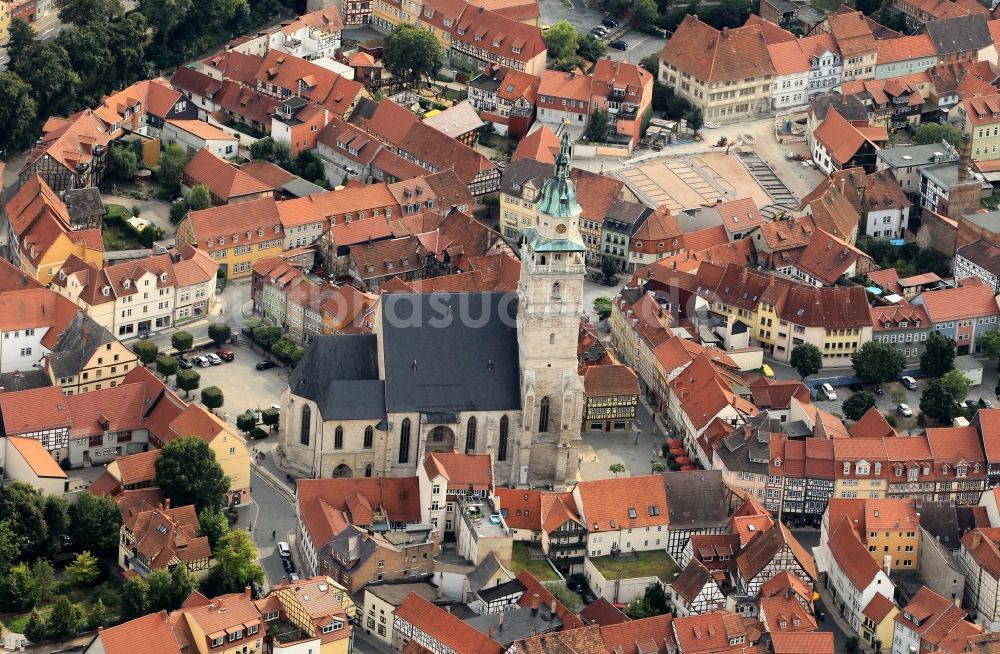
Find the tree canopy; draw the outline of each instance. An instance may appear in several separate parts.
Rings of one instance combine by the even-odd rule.
[[[819,349],[813,345],[808,343],[804,343],[794,347],[791,353],[790,363],[798,372],[803,378],[816,374],[822,367],[822,355]]]
[[[920,400],[920,410],[927,417],[943,423],[948,423],[957,415],[958,409],[954,398],[942,384],[940,380],[934,380],[924,391]]]
[[[160,487],[166,497],[170,498],[174,506],[182,506],[193,504],[198,511],[225,506],[227,493],[229,488],[229,481],[217,460],[214,452],[206,441],[196,436],[184,436],[173,441],[163,448],[155,464],[155,484]]]
[[[444,64],[443,52],[434,35],[418,27],[404,23],[397,27],[384,41],[383,54],[383,63],[389,72],[412,85],[418,84],[421,79],[429,79],[436,75]]]
[[[543,39],[548,50],[548,55],[557,61],[569,59],[577,54],[578,46],[578,34],[576,28],[567,19],[550,26],[543,34]]]
[[[241,592],[244,588],[257,586],[263,582],[263,571],[257,562],[257,550],[249,534],[245,531],[230,531],[222,536],[215,552],[216,565],[212,569],[202,585],[203,592],[209,596],[234,592]]]
[[[942,376],[939,381],[943,389],[949,393],[956,402],[963,402],[967,397],[972,381],[963,371],[957,369],[953,369]]]
[[[109,497],[98,497],[88,493],[81,493],[78,499],[69,508],[69,534],[75,550],[88,550],[98,555],[102,555],[116,551],[120,534],[121,514],[116,503]]]
[[[851,359],[856,374],[861,377],[873,383],[884,383],[896,379],[902,371],[905,365],[905,356],[891,344],[875,341],[870,341],[852,354]]]
[[[925,343],[925,349],[920,356],[920,365],[925,374],[932,377],[939,377],[953,369],[956,350],[956,341],[936,330],[931,330]],[[979,342],[987,352],[989,348],[983,339],[989,340],[989,333],[979,337]],[[998,349],[997,354],[1000,355],[1000,338],[996,338],[996,345]]]
[[[873,394],[866,392],[853,393],[853,394],[842,403],[842,407],[845,417],[851,420],[859,420],[871,407],[876,406],[876,399]]]
[[[951,144],[955,149],[959,147],[962,133],[960,129],[950,124],[929,122],[922,124],[915,129],[913,140],[914,144],[924,144],[939,143],[944,140]]]

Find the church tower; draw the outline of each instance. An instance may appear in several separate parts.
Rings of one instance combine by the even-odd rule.
[[[576,479],[584,398],[582,377],[578,374],[577,347],[580,317],[582,312],[586,249],[579,230],[581,209],[576,200],[575,186],[570,179],[571,146],[567,129],[563,134],[554,176],[545,182],[537,206],[538,219],[535,227],[526,229],[521,247],[521,271],[518,289],[519,306],[517,319],[522,401],[522,440],[511,474],[511,485],[551,485],[559,489]]]

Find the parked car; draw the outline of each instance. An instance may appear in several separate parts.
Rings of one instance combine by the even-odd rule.
[[[619,26],[618,22],[610,17],[606,16],[601,20],[601,25],[610,29],[614,29]]]
[[[260,371],[265,370],[276,367],[276,365],[273,361],[267,360],[260,360],[256,365],[256,370]]]
[[[609,43],[609,47],[623,51],[626,51],[628,48],[628,44],[626,41],[618,39],[620,40],[614,40]]]
[[[282,558],[282,563],[285,571],[291,574],[296,572],[295,566],[291,558]]]
[[[985,398],[980,398],[978,401],[979,406],[982,408],[993,408],[993,404],[989,399]]]
[[[901,376],[900,381],[907,389],[912,390],[917,390],[918,386],[916,381],[913,377],[909,376]]]
[[[289,581],[291,582],[295,582],[299,580],[300,578],[298,574],[294,573],[290,573],[289,576]]]
[[[217,350],[215,354],[223,361],[229,362],[234,360],[235,354],[232,350],[224,348],[223,349]]]
[[[208,360],[211,365],[220,365],[223,361],[216,353],[210,353],[205,356]]]
[[[282,541],[277,544],[277,548],[280,556],[283,558],[291,558],[291,550],[289,545],[286,541]]]
[[[955,404],[960,410],[964,410],[970,408],[971,408],[971,403],[967,401],[957,401],[956,399]]]
[[[837,395],[832,386],[828,382],[821,385],[821,389],[828,399],[833,401],[837,400]]]
[[[177,359],[179,368],[184,369],[188,369],[192,368],[191,362],[187,359],[183,357],[179,357],[178,360]]]
[[[200,367],[209,367],[212,365],[208,358],[204,356],[197,356],[192,359],[192,363]]]
[[[896,409],[897,413],[898,413],[904,417],[912,417],[913,413],[909,406],[904,403],[900,403]]]
[[[609,33],[607,29],[601,25],[590,30],[590,33],[599,38],[604,38]]]

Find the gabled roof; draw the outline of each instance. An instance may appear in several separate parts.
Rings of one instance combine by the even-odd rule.
[[[931,321],[936,323],[986,316],[997,315],[1000,311],[991,288],[984,285],[970,285],[949,288],[925,291],[915,298],[914,303],[923,305]]]
[[[936,55],[933,42],[927,34],[919,34],[911,36],[905,36],[898,38],[877,40],[875,44],[878,52],[877,61],[881,64],[905,61],[919,58],[932,57]]]
[[[588,529],[591,533],[669,524],[668,505],[662,475],[643,475],[631,477],[582,481],[578,483],[576,490],[580,497],[583,516]]]
[[[880,567],[870,555],[850,524],[846,515],[834,529],[827,544],[834,562],[845,574],[853,585],[860,590],[866,589],[880,572]]]
[[[492,55],[514,61],[527,62],[548,51],[538,26],[519,22],[498,12],[487,10],[470,3],[461,14],[452,32],[452,41],[459,41],[479,50],[484,50]]]
[[[97,636],[103,654],[131,654],[135,652],[137,643],[142,643],[144,654],[181,654],[187,648],[182,648],[181,642],[188,643],[174,631],[166,611],[155,612],[118,625],[100,630]]]
[[[275,191],[275,187],[260,180],[226,161],[206,148],[197,152],[189,161],[184,169],[184,174],[192,179],[196,183],[203,184],[208,187],[212,194],[224,201],[228,201],[247,195],[256,195],[262,193]]]
[[[419,489],[416,477],[400,478],[301,479],[297,492],[299,512],[305,526],[309,531],[313,542],[319,547],[335,535],[325,514],[324,505],[330,509],[342,512],[348,509],[348,499],[356,493],[363,497],[373,509],[381,509],[392,522],[416,522],[420,520]]]
[[[784,524],[780,522],[754,538],[740,552],[733,561],[733,566],[738,569],[743,579],[748,581],[754,578],[780,553],[783,548],[787,547],[810,580],[815,581],[818,577],[815,562],[812,557],[798,542]]]
[[[751,25],[719,31],[690,14],[683,20],[660,54],[661,60],[701,81],[710,83],[773,75],[775,71],[759,25]]]
[[[415,593],[411,593],[394,612],[396,619],[404,620],[415,628],[460,654],[501,654],[503,648],[499,643],[468,625],[450,613],[436,606]]]
[[[832,631],[822,631],[818,632],[779,632],[771,634],[772,648],[775,654],[834,654],[835,650],[834,641],[834,635]]]
[[[523,158],[530,159],[551,165],[555,165],[555,154],[559,152],[560,144],[559,139],[548,125],[536,123],[537,127],[521,140],[511,158],[511,164]],[[503,177],[506,179],[506,169]]]
[[[837,110],[831,110],[820,126],[814,131],[814,139],[823,145],[830,153],[832,160],[839,165],[844,165],[852,159],[866,142],[870,142],[869,136],[843,118]],[[881,134],[873,134],[875,139],[881,141],[887,140],[883,126]]]
[[[637,396],[639,392],[639,383],[636,374],[629,366],[622,364],[589,366],[584,373],[584,383],[585,395],[589,398],[615,396]]]
[[[102,122],[92,110],[86,109],[65,118],[51,117],[46,121],[42,129],[42,135],[28,155],[23,171],[35,164],[43,155],[48,155],[56,162],[76,174],[78,165],[92,164],[97,146],[107,147],[112,138]]]
[[[972,51],[977,51],[992,44],[992,37],[985,17],[979,13],[929,21],[924,25],[936,51],[939,56]]]
[[[864,437],[878,438],[895,436],[897,435],[894,429],[888,422],[878,408],[873,406],[850,428],[851,435],[854,437],[866,438]]]
[[[429,479],[433,479],[439,476],[444,477],[447,481],[447,488],[454,489],[487,490],[493,487],[492,467],[489,455],[464,454],[457,452],[433,452],[427,454],[423,464]]]

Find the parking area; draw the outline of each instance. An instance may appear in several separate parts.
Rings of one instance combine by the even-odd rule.
[[[264,409],[278,403],[281,393],[286,386],[288,371],[280,366],[259,372],[255,368],[256,362],[264,358],[252,350],[249,345],[239,346],[226,346],[235,353],[234,360],[206,368],[194,367],[201,377],[200,388],[215,385],[223,390],[225,402],[223,406],[217,413],[231,422],[235,422],[236,416],[251,408]],[[200,351],[188,353],[187,357],[190,361],[194,356],[216,351],[214,347]],[[199,390],[192,393],[192,398],[198,397]]]
[[[919,412],[920,397],[927,385],[931,383],[932,378],[917,379],[917,390],[909,390],[897,381],[882,385],[883,395],[876,395],[878,409],[882,412],[896,414],[897,430],[901,432],[916,428],[916,417]],[[978,404],[979,398],[985,398],[996,406],[1000,405],[994,391],[998,381],[997,365],[995,361],[984,361],[983,383],[979,385],[971,387],[967,398],[969,402]],[[814,404],[825,410],[843,416],[842,403],[854,393],[846,386],[839,386],[835,388],[837,400],[815,400]],[[897,402],[893,397],[894,388],[905,392],[904,402],[913,411],[913,417],[906,419],[897,412]],[[863,385],[862,391],[872,392],[871,385]]]
[[[604,14],[585,5],[584,0],[573,0],[568,5],[558,0],[540,0],[540,25],[553,25],[565,19],[575,26],[579,33],[586,34],[593,28],[601,24]],[[626,60],[637,63],[651,54],[660,52],[665,44],[665,39],[633,30],[627,30],[623,32],[615,31],[613,38],[627,41],[628,49],[624,51],[609,48],[606,56],[618,61]]]

